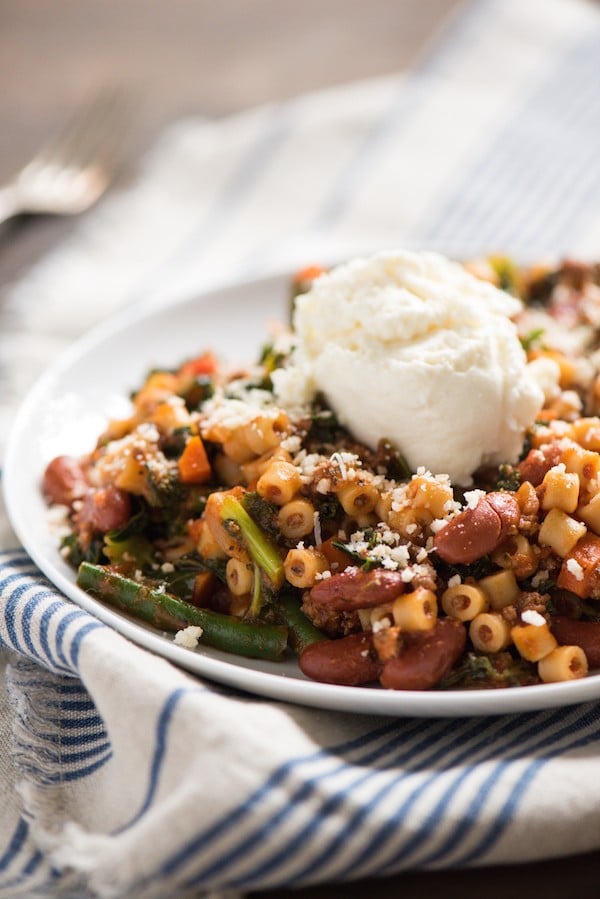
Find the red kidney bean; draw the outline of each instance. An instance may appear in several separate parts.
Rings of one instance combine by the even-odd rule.
[[[450,618],[442,618],[437,621],[435,628],[429,631],[412,632],[403,634],[403,645],[399,655],[385,663],[380,679],[381,685],[388,689],[405,690],[424,690],[432,687],[448,675],[464,651],[466,643],[466,628],[461,622]]]
[[[382,668],[373,647],[372,635],[368,633],[357,633],[339,639],[318,641],[306,647],[299,658],[299,667],[305,675],[320,682],[342,685],[359,685],[377,680]]]
[[[400,572],[377,569],[366,572],[355,567],[351,567],[318,582],[310,591],[310,600],[333,611],[345,611],[373,607],[391,601],[404,592],[405,585]]]
[[[439,556],[450,564],[468,564],[492,552],[511,534],[516,532],[520,516],[519,505],[511,493],[495,492],[482,496],[475,507],[466,509],[450,520],[446,526],[435,535],[434,547]]]
[[[575,645],[583,649],[591,668],[600,668],[600,622],[596,622],[570,618],[562,616],[557,616],[551,619],[551,630],[560,645]]]
[[[517,532],[521,514],[519,505],[514,495],[509,492],[499,492],[487,493],[485,500],[500,517],[501,525],[500,542]]]
[[[539,486],[542,482],[545,475],[550,469],[560,462],[562,451],[557,444],[546,444],[539,448],[531,449],[527,455],[517,466],[522,481],[528,481],[535,487]]]
[[[86,492],[88,488],[82,465],[77,458],[65,454],[54,458],[48,465],[45,470],[42,481],[42,492],[49,502],[69,506],[77,499],[82,497]]]
[[[82,505],[77,514],[78,523],[80,527],[86,527],[96,532],[104,533],[112,529],[123,527],[131,516],[131,503],[129,495],[124,491],[111,485],[106,487],[88,491],[82,501]]]

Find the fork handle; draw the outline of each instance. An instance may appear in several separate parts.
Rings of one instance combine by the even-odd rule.
[[[21,210],[21,205],[19,201],[19,194],[14,184],[8,184],[0,189],[0,224],[8,220],[18,214]]]

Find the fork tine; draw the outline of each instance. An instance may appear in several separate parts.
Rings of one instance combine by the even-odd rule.
[[[113,88],[104,90],[83,106],[83,111],[74,114],[64,129],[39,153],[34,162],[38,166],[69,166],[81,168],[94,162],[107,165],[112,163],[126,132],[133,106],[120,90]]]
[[[0,222],[21,212],[62,214],[66,215],[82,212],[98,199],[105,189],[120,163],[119,152],[132,119],[134,98],[114,88],[104,90],[90,101],[81,112],[73,116],[65,128],[59,133],[27,164],[15,176],[8,186],[11,201],[0,208]]]

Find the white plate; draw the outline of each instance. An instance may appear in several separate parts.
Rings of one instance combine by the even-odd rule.
[[[346,687],[321,684],[305,679],[293,660],[277,664],[234,657],[203,646],[193,651],[175,645],[172,638],[107,607],[77,588],[74,572],[60,556],[39,489],[41,475],[47,462],[59,453],[79,454],[91,450],[108,417],[125,414],[127,396],[153,366],[172,367],[188,356],[210,348],[227,362],[253,362],[271,321],[286,319],[289,277],[282,275],[221,289],[156,309],[131,309],[93,330],[69,349],[37,383],[24,402],[11,433],[4,470],[4,487],[9,517],[24,547],[48,578],[74,602],[137,643],[187,669],[218,682],[264,696],[317,707],[366,714],[433,716],[487,715],[540,709],[600,698],[600,674],[568,683],[486,691],[406,692],[367,687]]]

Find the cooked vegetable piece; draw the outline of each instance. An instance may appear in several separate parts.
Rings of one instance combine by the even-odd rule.
[[[277,604],[277,609],[284,624],[288,627],[290,645],[299,656],[307,646],[326,639],[326,635],[316,628],[302,611],[298,600],[291,596],[282,596]]]
[[[77,583],[81,588],[120,609],[146,621],[159,629],[177,631],[189,625],[201,626],[203,632],[200,640],[223,651],[254,658],[276,660],[281,657],[287,646],[287,629],[279,625],[249,623],[218,613],[196,607],[174,596],[116,573],[105,567],[83,563],[79,568]]]
[[[284,572],[283,561],[277,549],[245,510],[241,502],[232,495],[224,495],[220,513],[222,520],[226,528],[228,522],[234,522],[239,529],[248,551],[252,558],[269,579],[275,588],[280,588],[284,580]]]
[[[202,439],[197,435],[193,435],[187,442],[183,451],[178,461],[178,468],[181,481],[185,484],[202,484],[209,480],[211,476],[211,468]]]
[[[588,533],[578,541],[573,549],[564,560],[557,581],[557,586],[562,589],[568,590],[583,599],[593,596],[600,586],[600,537]]]

